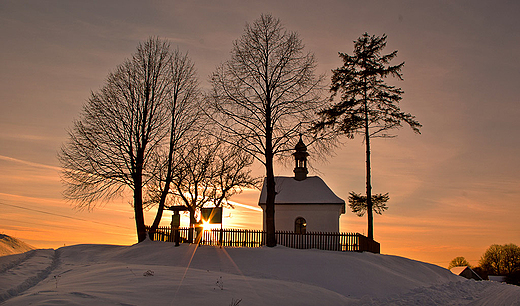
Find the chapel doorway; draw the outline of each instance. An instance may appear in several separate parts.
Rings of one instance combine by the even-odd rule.
[[[300,234],[305,234],[306,232],[306,220],[302,217],[298,217],[295,221],[295,233]]]

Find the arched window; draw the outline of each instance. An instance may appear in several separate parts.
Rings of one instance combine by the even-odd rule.
[[[297,217],[295,221],[295,233],[300,234],[305,234],[306,232],[306,221],[304,218],[300,217]]]

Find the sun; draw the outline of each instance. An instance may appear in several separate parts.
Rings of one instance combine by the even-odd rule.
[[[204,231],[209,231],[212,227],[212,226],[209,221],[205,220],[202,221],[202,226]]]

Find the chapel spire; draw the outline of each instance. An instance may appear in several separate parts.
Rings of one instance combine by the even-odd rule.
[[[298,142],[295,147],[295,153],[293,153],[293,155],[295,159],[295,167],[293,171],[295,175],[294,179],[300,181],[305,180],[307,177],[308,172],[307,167],[307,156],[309,156],[306,145],[303,142],[301,134],[300,133],[300,138]]]

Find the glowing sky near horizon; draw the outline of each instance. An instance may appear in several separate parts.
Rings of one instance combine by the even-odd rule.
[[[257,1],[140,1],[23,1],[5,0],[0,3],[0,149],[0,232],[19,238],[37,247],[53,247],[82,243],[131,244],[135,242],[135,226],[128,197],[97,207],[92,212],[75,210],[60,197],[62,191],[56,154],[89,94],[102,86],[108,73],[133,53],[138,43],[153,35],[168,39],[182,51],[188,51],[196,66],[202,87],[208,89],[207,77],[219,63],[228,59],[233,41],[241,35],[245,22],[250,22],[267,12],[282,20],[287,29],[298,32],[308,50],[315,53],[318,63],[317,72],[330,77],[330,70],[342,65],[337,52],[352,53],[354,40],[365,32],[388,36],[387,52],[399,50],[396,62],[406,61],[403,71],[405,81],[397,83],[405,92],[400,108],[413,114],[423,125],[421,136],[404,127],[395,139],[377,139],[372,142],[374,193],[390,193],[389,209],[381,216],[375,215],[375,237],[381,244],[383,253],[404,256],[446,266],[453,257],[464,256],[474,265],[490,244],[520,243],[520,105],[518,95],[520,40],[520,3],[513,1]],[[315,169],[309,174],[321,176],[337,195],[346,200],[350,191],[364,192],[364,149],[361,140],[357,138],[344,142],[326,162],[310,160]],[[257,211],[258,191],[248,191],[232,199],[241,205],[224,212],[225,227],[261,228],[261,212]],[[366,221],[350,212],[340,218],[341,231],[366,233]],[[292,168],[277,164],[276,175],[292,175]],[[154,212],[149,211],[146,218],[151,219]],[[256,167],[255,172],[261,176],[261,169]]]

